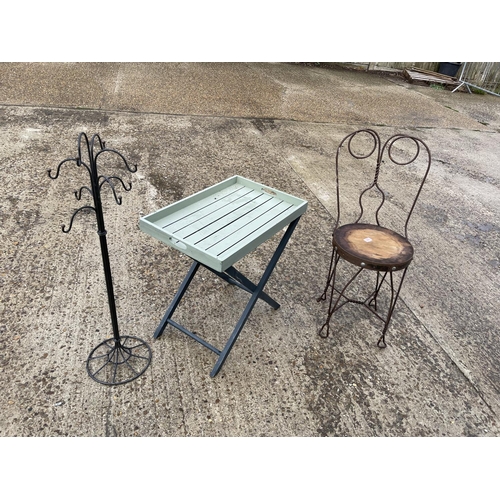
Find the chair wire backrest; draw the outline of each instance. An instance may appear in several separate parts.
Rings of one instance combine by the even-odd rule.
[[[384,154],[396,165],[401,166],[406,166],[414,163],[417,159],[422,151],[427,152],[427,167],[407,216],[404,227],[404,235],[407,239],[407,230],[409,221],[428,174],[431,163],[431,154],[429,149],[425,143],[420,139],[415,137],[403,134],[397,134],[391,137],[382,145],[379,135],[373,130],[369,129],[362,129],[348,135],[342,140],[337,149],[336,160],[336,185],[337,207],[337,219],[334,228],[334,230],[339,226],[341,211],[339,176],[339,161],[341,150],[347,142],[347,149],[350,155],[357,160],[364,160],[372,156],[376,156],[376,161],[375,174],[372,182],[363,190],[359,196],[358,202],[360,207],[359,215],[354,222],[355,224],[359,222],[364,214],[363,199],[364,195],[373,189],[375,189],[381,194],[382,198],[380,203],[375,211],[375,220],[377,225],[381,226],[379,219],[379,213],[386,199],[385,193],[379,185],[379,176],[382,164],[385,163]],[[415,142],[416,148],[416,154],[408,161],[397,161],[393,155],[393,147],[396,142],[405,139]],[[359,134],[367,134],[373,141],[373,148],[366,154],[358,154],[353,151],[352,144],[352,140]]]

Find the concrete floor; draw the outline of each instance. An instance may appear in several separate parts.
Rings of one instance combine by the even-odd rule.
[[[500,395],[499,338],[500,130],[500,99],[494,96],[457,93],[409,84],[398,78],[353,71],[279,63],[218,64],[4,63],[0,65],[0,161],[2,167],[0,247],[0,367],[0,431],[2,436],[499,436]],[[219,376],[208,377],[216,356],[171,327],[155,342],[151,336],[189,266],[189,259],[140,231],[139,218],[237,173],[307,200],[310,204],[265,290],[282,305],[277,311],[258,302]],[[427,143],[433,156],[432,169],[408,229],[416,251],[388,335],[388,349],[376,348],[381,323],[356,306],[345,306],[334,318],[335,333],[325,340],[316,335],[327,309],[315,300],[323,288],[329,263],[331,231],[335,218],[334,166],[336,148],[343,136],[365,126],[376,129],[383,141],[398,132],[416,135]],[[100,136],[139,167],[137,173],[127,176],[134,186],[117,207],[110,193],[104,197],[106,223],[121,333],[149,341],[154,354],[150,368],[134,382],[113,388],[95,383],[86,373],[85,362],[92,348],[112,334],[95,221],[91,214],[77,218],[70,234],[60,232],[79,205],[72,192],[87,181],[81,172],[68,165],[55,182],[46,174],[62,160],[76,155],[76,140],[81,131]],[[175,318],[217,345],[224,344],[246,303],[247,294],[216,279],[207,270],[195,278]],[[278,241],[276,236],[243,259],[238,267],[253,280],[258,279]],[[392,209],[398,196],[408,198],[414,178],[398,170],[386,183]]]

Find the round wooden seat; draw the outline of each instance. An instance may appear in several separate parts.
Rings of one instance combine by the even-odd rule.
[[[406,268],[412,260],[414,252],[411,243],[401,235],[389,229],[375,225],[367,224],[347,224],[336,229],[333,234],[334,243],[340,256],[351,263],[364,268],[380,271],[395,271]]]

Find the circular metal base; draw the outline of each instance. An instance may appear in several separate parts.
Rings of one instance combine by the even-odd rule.
[[[87,360],[87,371],[90,377],[97,382],[106,385],[120,385],[134,380],[144,373],[150,364],[152,357],[152,353],[149,345],[139,338],[128,336],[124,336],[117,340],[113,338],[104,341],[92,350]]]

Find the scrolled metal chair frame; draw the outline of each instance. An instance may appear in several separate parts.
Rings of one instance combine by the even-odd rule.
[[[335,239],[335,231],[340,228],[341,209],[339,173],[340,154],[343,148],[347,148],[348,153],[356,160],[366,160],[375,154],[376,160],[375,174],[373,180],[359,195],[358,202],[360,209],[359,215],[352,224],[359,224],[365,212],[363,204],[363,198],[365,194],[374,189],[378,191],[382,198],[374,214],[376,226],[383,228],[379,219],[379,214],[386,200],[386,195],[379,183],[379,177],[382,165],[387,157],[396,166],[407,166],[415,163],[423,151],[426,155],[426,169],[407,215],[404,226],[404,238],[408,240],[408,225],[416,204],[428,175],[431,164],[431,153],[426,144],[419,138],[403,134],[397,134],[389,138],[383,145],[377,132],[371,129],[361,129],[346,136],[340,143],[337,149],[335,163],[337,216],[332,233],[332,251],[326,283],[323,293],[317,298],[318,302],[325,301],[329,293],[329,305],[326,320],[318,332],[321,337],[328,338],[330,331],[330,322],[333,314],[346,304],[351,303],[362,305],[384,323],[382,334],[377,343],[377,347],[386,348],[385,337],[410,263],[400,267],[385,268],[381,266],[366,266],[363,262],[359,263],[359,268],[341,289],[336,287],[337,267],[342,257],[339,253]],[[346,295],[348,288],[362,272],[371,270],[377,272],[375,288],[364,301],[351,298]],[[394,145],[400,140],[411,140],[416,146],[416,154],[407,161],[399,161],[395,159],[393,152]],[[354,138],[361,134],[368,135],[373,141],[373,146],[366,155],[354,152],[352,142]],[[387,313],[383,315],[377,310],[377,299],[383,283],[388,283],[390,290],[390,299]],[[394,275],[403,270],[400,277],[399,284],[395,283]]]

